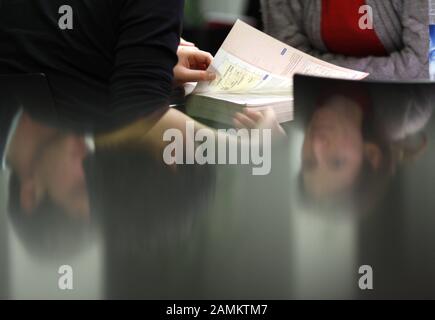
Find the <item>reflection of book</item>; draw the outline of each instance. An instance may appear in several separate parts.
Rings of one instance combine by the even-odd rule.
[[[336,66],[315,58],[293,48],[259,31],[238,20],[215,57],[209,69],[217,74],[216,80],[209,82],[202,82],[198,84],[187,104],[187,113],[192,116],[231,124],[233,114],[246,107],[262,111],[268,106],[275,110],[280,122],[291,121],[293,112],[293,76],[298,73],[308,75],[357,80],[365,78],[368,74]]]

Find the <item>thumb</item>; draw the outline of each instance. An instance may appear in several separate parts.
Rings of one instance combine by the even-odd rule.
[[[265,118],[270,121],[273,120],[271,121],[276,121],[277,119],[276,114],[274,110],[272,108],[268,107],[264,112],[264,114],[263,112]]]

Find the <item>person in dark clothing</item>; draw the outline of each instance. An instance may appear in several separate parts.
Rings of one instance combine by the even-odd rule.
[[[74,112],[79,106],[90,113],[106,116],[147,115],[159,107],[167,106],[174,79],[173,70],[178,61],[176,54],[179,46],[183,4],[183,0],[161,0],[139,1],[135,0],[95,1],[70,0],[66,1],[23,1],[3,0],[0,9],[0,74],[33,73],[45,73],[50,83],[56,106]],[[188,54],[189,60],[207,66],[211,60],[211,56],[198,50],[189,50]],[[61,23],[71,19],[71,29],[61,28]],[[61,10],[66,4],[70,9],[67,17]],[[195,76],[190,75],[188,81],[195,80]],[[200,72],[198,81],[205,75]],[[183,58],[186,54],[186,50],[182,50]],[[184,79],[175,79],[180,83]],[[193,70],[196,63],[191,63]],[[183,77],[187,76],[179,71]]]

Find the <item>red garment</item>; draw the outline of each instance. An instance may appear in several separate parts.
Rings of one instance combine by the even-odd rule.
[[[321,34],[324,42],[329,51],[332,53],[358,57],[373,56],[384,56],[388,55],[387,51],[378,37],[374,29],[360,29],[359,22],[364,14],[359,13],[360,7],[366,5],[366,0],[322,0]]]

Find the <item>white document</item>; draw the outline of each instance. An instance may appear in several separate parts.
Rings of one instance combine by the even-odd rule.
[[[219,100],[227,101],[235,104],[248,106],[253,107],[259,107],[267,105],[272,105],[290,101],[293,101],[293,99],[287,96],[278,94],[276,95],[251,94],[237,94],[215,93],[204,93],[200,95],[203,96]]]
[[[209,82],[200,82],[193,93],[199,94],[226,93],[262,93],[292,95],[293,77],[296,73],[307,75],[335,78],[361,80],[369,75],[365,73],[340,67],[313,57],[289,46],[255,29],[242,21],[238,20],[215,57],[209,69],[217,74],[216,80]]]

